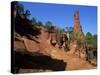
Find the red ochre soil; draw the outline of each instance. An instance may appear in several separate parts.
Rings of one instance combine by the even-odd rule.
[[[68,52],[65,52],[63,48],[59,49],[60,48],[54,47],[52,46],[49,41],[50,41],[50,37],[47,41],[45,38],[46,37],[44,37],[40,39],[36,39],[39,43],[36,42],[28,39],[26,38],[24,38],[22,39],[21,37],[22,41],[24,39],[26,43],[26,44],[28,48],[29,49],[26,49],[27,51],[31,53],[36,53],[34,52],[39,53],[41,53],[45,55],[49,56],[54,59],[63,60],[67,65],[66,64],[66,69],[64,70],[78,70],[89,69],[93,69],[97,68],[86,61],[82,58],[78,58],[80,57],[76,54]],[[26,45],[22,42],[15,41],[15,48],[27,48],[24,46]],[[32,71],[33,72],[31,68],[29,71],[26,69],[20,69],[19,72],[23,73],[24,72],[28,72],[26,71],[31,72]],[[51,71],[49,70],[43,70],[46,71]],[[40,60],[42,61],[41,58]],[[42,71],[41,69],[40,72]],[[21,52],[20,50],[19,52]],[[35,73],[35,70],[34,71]]]

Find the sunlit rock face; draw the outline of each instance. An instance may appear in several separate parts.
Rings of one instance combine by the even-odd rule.
[[[80,23],[80,19],[78,10],[75,10],[74,15],[74,33],[82,32],[82,28]]]

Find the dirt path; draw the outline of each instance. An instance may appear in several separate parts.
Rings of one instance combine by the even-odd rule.
[[[77,55],[73,54],[67,54],[69,53],[62,51],[64,50],[61,50],[54,48],[56,50],[53,50],[51,54],[52,54],[52,57],[58,59],[63,60],[65,60],[63,61],[67,63],[66,70],[77,70],[88,69],[92,69],[96,68],[81,58],[80,59]]]
[[[42,47],[46,47],[44,49],[48,51],[50,51],[46,53],[49,53],[52,58],[57,59],[63,60],[63,61],[67,63],[66,70],[76,70],[89,69],[94,69],[95,67],[94,66],[90,64],[86,61],[84,59],[77,57],[79,56],[75,54],[71,54],[66,52],[62,49],[60,49],[56,47],[51,46],[48,41],[42,40],[43,41],[41,45]],[[50,50],[48,50],[48,49],[49,49]]]

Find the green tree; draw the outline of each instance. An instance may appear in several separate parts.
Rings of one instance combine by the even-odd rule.
[[[91,45],[95,47],[97,46],[97,35],[95,35],[93,36],[89,31],[86,35],[86,43],[89,45]]]
[[[52,25],[52,22],[48,21],[45,23],[45,27],[48,29],[50,29]]]
[[[72,27],[65,27],[67,32],[71,33],[71,31],[72,33],[74,28]]]
[[[94,46],[97,47],[97,34],[96,34],[92,37],[94,37]]]
[[[69,42],[74,41],[75,40],[73,30],[75,29],[72,27],[65,27],[67,32],[69,33],[69,40],[70,38]]]
[[[38,25],[41,26],[43,26],[43,23],[40,21],[38,21]]]
[[[97,34],[96,34],[92,37],[94,37],[95,41],[97,41]]]
[[[13,7],[17,10],[17,14],[21,14],[20,15],[24,14],[24,6],[21,4],[17,2],[15,2],[15,7]]]
[[[32,18],[32,23],[34,26],[37,22],[35,18],[33,16]]]
[[[58,34],[62,32],[61,29],[62,28],[56,27],[55,28],[55,32]]]
[[[69,27],[68,32],[71,33],[73,32],[74,28],[73,27]]]
[[[25,18],[28,19],[29,19],[29,18],[31,14],[29,10],[26,10],[25,13]]]
[[[60,32],[65,32],[67,31],[63,28],[60,28]]]
[[[89,32],[87,32],[86,36],[86,40],[87,44],[92,44],[93,40],[93,37],[91,33]]]
[[[54,27],[52,23],[53,22],[48,21],[46,22],[44,27],[47,28],[48,32],[52,33],[54,31]]]

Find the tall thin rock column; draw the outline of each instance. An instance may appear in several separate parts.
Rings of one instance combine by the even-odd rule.
[[[75,9],[74,16],[74,33],[77,33],[82,32],[83,34],[81,24],[80,23],[79,12],[76,10]]]

